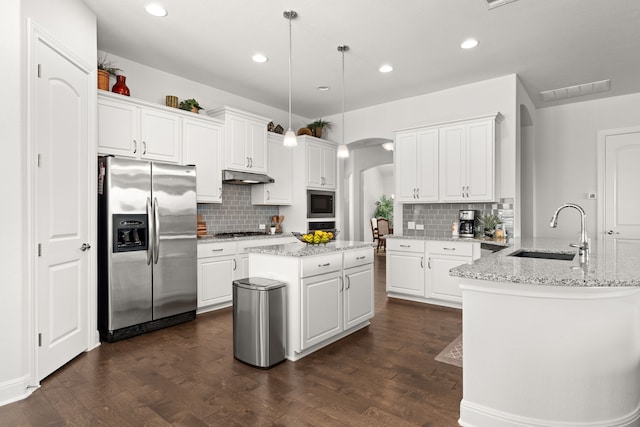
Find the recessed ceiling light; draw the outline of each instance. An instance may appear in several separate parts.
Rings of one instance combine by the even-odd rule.
[[[470,38],[462,42],[460,46],[464,49],[471,49],[475,47],[480,43],[475,39]]]
[[[319,86],[318,85],[317,90],[322,91],[328,91],[330,90],[330,86]]]
[[[388,64],[383,64],[379,69],[380,72],[385,73],[391,72],[393,69],[393,67],[392,66]]]
[[[257,63],[264,63],[268,61],[268,58],[264,55],[260,53],[258,53],[252,56],[252,60]]]
[[[146,11],[150,14],[157,17],[163,17],[167,16],[168,12],[165,8],[158,4],[150,4],[145,7]]]

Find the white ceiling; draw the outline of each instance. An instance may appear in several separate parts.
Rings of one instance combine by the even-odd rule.
[[[283,16],[283,10],[293,9],[300,15],[292,22],[293,42],[293,112],[304,117],[317,118],[342,112],[341,58],[336,46],[346,43],[351,49],[345,55],[346,111],[514,73],[518,74],[537,107],[631,93],[640,91],[640,0],[520,0],[489,10],[485,0],[111,0],[83,0],[98,17],[98,49],[284,110],[288,109],[288,22]],[[611,78],[611,91],[545,104],[538,92]],[[153,1],[164,5],[170,14],[164,18],[155,18],[144,12],[144,6]],[[478,38],[480,46],[468,51],[460,49],[459,44],[468,37]],[[257,51],[270,57],[268,63],[256,64],[250,58]],[[377,70],[385,62],[394,66],[393,73],[383,74]],[[331,92],[320,92],[315,88],[322,85],[331,86]]]

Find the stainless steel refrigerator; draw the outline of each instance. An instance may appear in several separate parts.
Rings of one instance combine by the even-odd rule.
[[[197,301],[197,240],[196,170],[194,166],[183,166],[108,156],[98,157],[98,323],[101,339],[110,342],[195,319]]]

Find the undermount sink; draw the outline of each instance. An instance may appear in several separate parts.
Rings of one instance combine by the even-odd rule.
[[[569,261],[573,260],[576,254],[575,253],[559,252],[547,252],[528,250],[519,250],[507,255],[510,256],[525,258],[535,258],[539,259],[560,260]]]

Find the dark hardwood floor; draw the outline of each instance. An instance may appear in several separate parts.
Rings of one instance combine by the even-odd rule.
[[[286,361],[269,370],[252,368],[233,359],[231,308],[198,316],[193,322],[111,344],[103,343],[99,348],[79,356],[44,380],[40,389],[24,400],[0,407],[0,426],[206,426],[417,426],[456,426],[462,394],[462,368],[435,361],[434,357],[461,333],[461,311],[391,299],[385,296],[385,254],[377,254],[375,263],[376,314],[370,326],[297,362]]]

